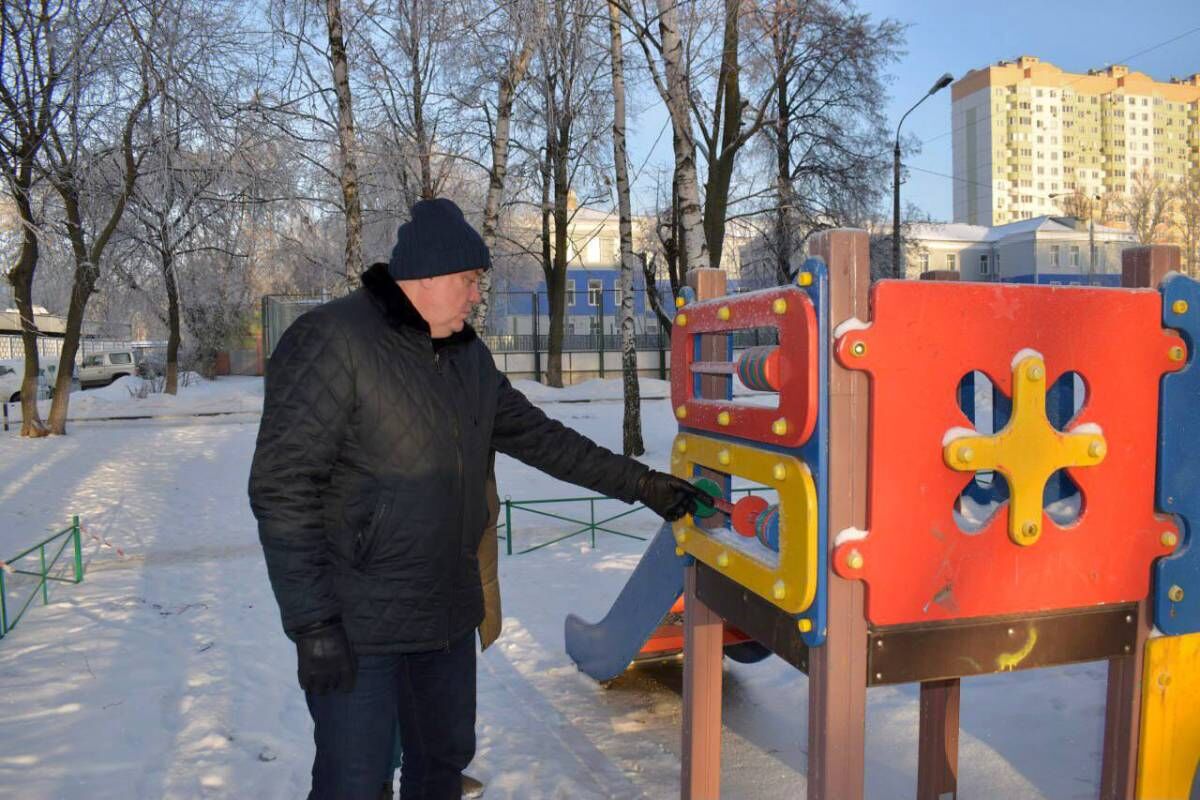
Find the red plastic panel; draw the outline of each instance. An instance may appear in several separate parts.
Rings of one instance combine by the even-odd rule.
[[[816,315],[811,301],[805,292],[795,287],[782,287],[687,305],[678,311],[672,333],[672,401],[681,425],[689,428],[729,435],[761,442],[796,447],[806,442],[813,432],[818,408],[817,343]],[[695,396],[692,366],[695,362],[695,337],[702,334],[727,333],[735,330],[776,327],[779,337],[779,374],[780,387],[778,408],[765,408],[734,401],[703,399]],[[729,373],[736,368],[730,363]]]
[[[1161,329],[1161,300],[1158,292],[1091,288],[883,281],[872,289],[873,325],[843,334],[834,345],[841,364],[870,373],[868,535],[838,544],[833,568],[842,576],[866,581],[869,620],[880,625],[1042,611],[1138,600],[1148,595],[1151,560],[1171,551],[1175,524],[1153,511],[1159,379],[1183,365],[1170,354],[1183,340]],[[950,469],[944,461],[944,437],[952,427],[972,428],[957,402],[959,380],[972,369],[984,372],[1001,392],[1012,397],[1015,356],[1028,348],[1044,357],[1047,385],[1069,370],[1082,374],[1087,400],[1066,431],[1099,425],[1108,449],[1100,464],[1067,469],[1082,493],[1082,513],[1074,523],[1061,528],[1042,511],[1042,534],[1034,544],[1021,547],[1009,537],[1007,503],[977,534],[961,531],[953,516],[954,502],[974,474]]]

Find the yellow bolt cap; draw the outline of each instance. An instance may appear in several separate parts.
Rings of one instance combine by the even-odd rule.
[[[772,425],[772,430],[775,435],[780,436],[784,436],[788,431],[788,422],[786,418],[781,418],[774,421]]]
[[[676,450],[680,453],[685,453],[687,450],[687,441],[682,439],[676,442]]]
[[[728,465],[731,460],[731,456],[728,450],[723,449],[718,452],[717,457],[718,463],[722,465]]]
[[[856,548],[847,555],[847,565],[854,570],[861,570],[864,564],[864,559],[861,553]]]
[[[965,464],[970,463],[974,457],[974,453],[972,448],[965,446],[958,449],[958,460]]]
[[[811,272],[805,271],[801,271],[797,276],[796,281],[800,287],[807,287],[813,284],[813,276]]]
[[[675,532],[675,538],[678,543],[681,544],[685,543],[687,539],[687,534],[685,530],[679,530]]]
[[[678,313],[675,318],[675,322],[677,326],[683,327],[687,325],[687,315],[683,313]]]
[[[676,408],[675,413],[678,419],[682,419],[686,418],[687,414],[687,407],[682,405]]]
[[[675,299],[675,308],[682,308],[686,304],[684,298],[678,295]]]
[[[1091,442],[1088,447],[1088,455],[1093,458],[1100,458],[1105,454],[1106,450],[1105,442],[1099,438]]]
[[[785,314],[788,308],[786,300],[782,298],[777,298],[772,305],[772,309],[775,314],[780,315]]]
[[[852,354],[856,357],[861,357],[865,355],[867,351],[866,343],[859,341],[853,344],[850,349]]]
[[[1183,588],[1177,585],[1172,585],[1168,591],[1168,597],[1173,602],[1181,602],[1184,598],[1184,592]]]
[[[1161,543],[1164,547],[1173,548],[1177,545],[1178,539],[1177,535],[1173,532],[1167,531],[1162,533],[1160,539]]]
[[[728,426],[730,423],[730,414],[726,411],[721,411],[717,416],[717,422],[719,426]]]
[[[813,623],[811,620],[802,618],[797,621],[797,628],[803,633],[807,633],[813,631]]]
[[[786,584],[781,580],[779,580],[774,583],[772,590],[773,597],[778,600],[781,600],[785,598],[787,593],[787,589]]]
[[[773,476],[775,480],[782,481],[786,479],[787,475],[787,466],[781,463],[777,463],[773,469]]]
[[[1027,374],[1030,380],[1041,380],[1044,376],[1044,369],[1038,364],[1033,364],[1028,368]]]
[[[685,554],[685,550],[682,548],[677,547],[676,549],[675,547],[675,552],[676,556],[682,556]]]
[[[731,312],[728,306],[723,306],[718,309],[717,316],[719,320],[725,321],[729,320],[731,316]]]
[[[1189,310],[1189,305],[1187,301],[1182,299],[1180,299],[1173,302],[1172,306],[1172,310],[1175,314],[1179,314],[1181,315],[1185,313]]]
[[[1169,359],[1177,362],[1184,360],[1185,352],[1183,347],[1177,345],[1171,347],[1168,352]]]
[[[717,558],[717,565],[722,568],[727,567],[729,562],[729,555],[725,552],[721,552]]]
[[[1033,537],[1037,535],[1039,530],[1039,525],[1034,522],[1030,521],[1024,523],[1021,528],[1022,535],[1026,537]]]

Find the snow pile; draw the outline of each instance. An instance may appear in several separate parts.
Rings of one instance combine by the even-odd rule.
[[[196,373],[191,372],[180,375],[177,395],[153,391],[153,382],[134,376],[125,376],[104,387],[72,392],[67,417],[72,420],[118,417],[166,416],[227,413],[261,413],[263,398],[263,381],[261,377],[227,376],[208,381]],[[50,400],[38,403],[44,420],[49,413]]]

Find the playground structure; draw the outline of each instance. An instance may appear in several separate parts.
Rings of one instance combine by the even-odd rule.
[[[939,800],[956,797],[959,690],[962,677],[1088,661],[1108,661],[1108,692],[1101,774],[1101,798],[1186,799],[1192,791],[1200,754],[1200,546],[1192,543],[1200,508],[1200,368],[1193,363],[1200,326],[1200,284],[1177,274],[1178,250],[1156,246],[1126,251],[1122,289],[920,281],[869,281],[867,235],[853,230],[821,233],[794,285],[727,298],[719,270],[695,270],[680,300],[672,337],[672,401],[680,427],[672,455],[672,470],[718,495],[710,506],[674,525],[674,553],[658,542],[659,557],[680,559],[684,594],[683,798],[716,798],[720,792],[721,653],[727,625],[735,626],[809,676],[807,797],[852,800],[863,797],[866,688],[914,681],[921,685],[917,798]],[[732,331],[774,327],[780,345],[730,358]],[[728,500],[735,477],[767,485],[777,491],[778,504]],[[732,376],[770,395],[733,399]]]

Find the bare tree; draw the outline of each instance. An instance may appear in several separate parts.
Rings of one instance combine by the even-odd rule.
[[[220,205],[233,200],[217,191],[219,180],[239,164],[241,154],[254,147],[237,130],[225,131],[223,123],[239,78],[238,70],[227,71],[223,66],[227,53],[243,41],[244,33],[237,31],[229,8],[213,2],[201,10],[185,0],[171,0],[164,7],[170,33],[155,51],[152,64],[157,96],[143,118],[144,138],[151,143],[121,231],[154,261],[167,300],[159,318],[167,326],[165,393],[176,394],[182,338],[179,269],[194,255],[211,251],[195,246],[199,229],[219,216]],[[146,289],[128,269],[114,265],[129,286]]]
[[[1176,203],[1178,214],[1178,224],[1183,252],[1185,272],[1194,277],[1200,276],[1200,168],[1194,168],[1177,185],[1176,190],[1177,194]]]
[[[490,62],[485,70],[496,82],[496,98],[494,108],[485,99],[481,104],[487,128],[491,160],[487,193],[484,205],[481,234],[490,252],[496,249],[500,212],[504,197],[508,172],[511,128],[517,89],[525,79],[536,46],[543,34],[545,7],[542,0],[511,0],[499,5],[495,17],[500,25],[483,28],[479,44],[501,42],[501,48],[493,66]],[[492,276],[488,271],[480,281],[481,302],[474,311],[472,321],[474,327],[483,331],[489,313]]]
[[[69,91],[64,76],[73,56],[69,42],[59,42],[54,29],[63,15],[63,4],[55,2],[24,0],[20,2],[4,2],[0,11],[0,125],[0,166],[5,182],[5,187],[15,206],[21,230],[20,248],[14,264],[6,269],[6,276],[12,287],[21,325],[25,364],[21,393],[23,436],[40,436],[46,433],[37,408],[37,381],[39,369],[38,332],[34,318],[32,288],[40,251],[41,221],[36,217],[33,191],[36,178],[35,166],[49,130]]]
[[[134,143],[134,132],[140,117],[152,99],[149,56],[161,32],[160,5],[148,1],[135,6],[122,2],[112,6],[101,4],[71,7],[63,25],[79,40],[88,43],[66,77],[72,84],[69,99],[48,128],[45,174],[61,201],[61,224],[71,248],[75,269],[64,337],[48,425],[52,434],[65,434],[72,372],[82,333],[84,311],[99,278],[103,255],[119,224],[136,181],[143,150]]]
[[[749,19],[754,52],[748,62],[774,95],[774,111],[764,131],[775,175],[773,223],[768,239],[777,258],[776,275],[780,284],[789,281],[794,257],[811,233],[827,227],[865,224],[886,186],[887,150],[879,145],[889,138],[882,112],[886,98],[884,70],[896,58],[902,42],[902,26],[893,20],[872,21],[868,16],[839,3],[771,0],[756,5]]]
[[[689,73],[689,65],[681,33],[678,0],[658,0],[654,10],[643,0],[624,0],[619,0],[623,13],[631,26],[643,51],[654,86],[667,107],[672,127],[672,139],[675,158],[675,178],[673,182],[677,196],[678,253],[685,269],[706,265],[709,261],[699,189],[695,142],[692,125],[692,92]],[[658,34],[652,29],[657,19]]]
[[[339,174],[346,226],[344,272],[348,290],[356,286],[363,267],[362,246],[362,206],[359,194],[359,182],[356,155],[357,151],[349,66],[346,48],[341,5],[341,0],[326,0],[326,19],[328,31],[329,59],[337,102],[337,125],[340,166]]]
[[[577,206],[572,207],[572,195],[578,196],[588,182],[589,174],[599,171],[593,158],[609,125],[600,87],[606,59],[597,57],[596,41],[599,0],[548,0],[547,22],[536,55],[538,81],[542,92],[541,125],[546,136],[542,174],[542,251],[550,320],[546,380],[550,386],[562,386],[562,350],[565,327],[566,277],[571,258],[570,225]]]
[[[343,252],[341,259],[329,259],[322,250],[312,266],[330,275],[345,292],[357,286],[362,267],[362,207],[358,171],[359,150],[354,119],[354,98],[351,68],[351,52],[355,37],[354,25],[348,23],[339,0],[269,0],[267,8],[272,34],[282,47],[277,62],[269,65],[260,89],[248,104],[264,124],[274,126],[279,136],[287,141],[303,175],[302,188],[292,199],[304,200],[297,214],[310,220],[334,209],[343,223],[338,233]]]
[[[623,452],[630,457],[645,453],[641,430],[640,403],[634,323],[633,278],[634,265],[630,192],[626,147],[626,122],[623,42],[616,0],[608,0],[610,47],[614,117],[612,133],[618,207],[621,262],[620,269],[620,323],[622,342],[622,365],[624,404],[623,427]]]
[[[1127,193],[1121,201],[1121,209],[1126,220],[1137,241],[1142,244],[1151,244],[1163,240],[1166,231],[1169,207],[1172,201],[1172,188],[1162,177],[1154,174],[1144,166],[1134,177]]]

